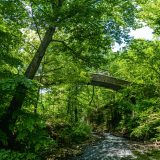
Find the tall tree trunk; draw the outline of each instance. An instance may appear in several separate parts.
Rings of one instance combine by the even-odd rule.
[[[19,84],[16,88],[15,93],[10,104],[10,105],[7,110],[3,117],[1,118],[0,123],[0,128],[3,132],[7,134],[7,135],[9,138],[11,134],[10,132],[9,125],[15,123],[17,119],[17,115],[13,114],[16,112],[20,110],[24,101],[25,97],[26,97],[26,93],[27,89],[23,84]],[[54,27],[50,27],[46,32],[42,41],[30,64],[29,65],[25,73],[26,78],[31,79],[33,79],[38,69],[48,47],[52,40],[52,36],[54,35],[56,28]],[[8,142],[11,143],[13,142]],[[10,141],[12,141],[11,139]]]
[[[37,114],[38,102],[39,102],[40,92],[41,87],[38,87],[37,92],[36,98],[34,106],[34,113]]]
[[[30,79],[33,79],[38,69],[43,57],[44,57],[44,55],[49,45],[52,40],[52,37],[56,29],[55,27],[50,27],[46,32],[44,37],[36,53],[28,67],[25,73],[25,76]]]

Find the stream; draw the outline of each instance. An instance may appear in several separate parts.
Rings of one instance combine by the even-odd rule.
[[[99,141],[94,144],[87,147],[86,148],[80,156],[69,159],[72,160],[130,160],[138,158],[136,157],[138,156],[134,155],[133,151],[138,149],[137,146],[140,143],[136,142],[130,141],[124,138],[115,136],[108,133],[105,133],[103,139]],[[142,148],[138,151],[143,152]]]

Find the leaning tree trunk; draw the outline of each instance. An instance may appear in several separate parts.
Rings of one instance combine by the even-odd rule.
[[[8,145],[12,146],[13,142],[13,139],[11,135],[12,135],[10,130],[9,127],[10,124],[14,124],[16,122],[17,118],[17,114],[13,114],[15,113],[21,109],[23,103],[26,96],[27,89],[23,84],[19,84],[16,88],[15,93],[13,97],[9,107],[8,107],[6,112],[0,121],[0,128],[3,132],[7,134],[7,137],[12,138],[9,140],[8,138]],[[54,27],[50,27],[46,32],[42,41],[30,64],[29,65],[25,73],[26,78],[31,79],[33,79],[38,69],[48,47],[52,40],[52,36],[54,35],[56,28]]]

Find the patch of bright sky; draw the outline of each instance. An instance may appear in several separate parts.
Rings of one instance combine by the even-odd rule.
[[[150,29],[152,28],[145,26],[147,27],[143,27],[139,29],[133,30],[132,29],[129,35],[135,38],[136,39],[141,39],[152,40],[153,38],[153,29]],[[113,49],[114,53],[115,52],[121,49],[126,45],[124,44],[120,45],[116,43]]]
[[[153,29],[151,29],[151,28],[146,26],[146,27],[141,28],[136,30],[132,30],[130,33],[130,36],[132,36],[136,39],[140,39],[139,38],[148,40],[152,40],[153,38]]]

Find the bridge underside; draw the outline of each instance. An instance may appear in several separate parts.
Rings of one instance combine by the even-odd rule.
[[[97,74],[92,74],[91,76],[91,80],[90,84],[93,85],[103,87],[117,91],[121,89],[130,84],[130,82],[123,80],[118,79],[113,77],[107,76],[109,75]]]
[[[111,89],[117,91],[123,88],[124,87],[112,84],[101,82],[93,81],[92,80],[90,84],[94,86],[98,86],[103,87],[109,89]]]

